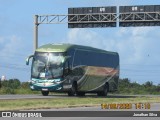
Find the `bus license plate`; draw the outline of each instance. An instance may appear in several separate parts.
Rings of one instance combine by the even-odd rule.
[[[48,91],[48,89],[44,88],[42,88],[42,91]]]

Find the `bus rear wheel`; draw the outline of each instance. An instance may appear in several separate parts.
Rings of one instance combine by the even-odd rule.
[[[76,90],[77,86],[75,82],[72,84],[72,88],[71,86],[69,93],[68,91],[68,96],[75,96],[76,92]]]
[[[103,90],[103,91],[97,93],[98,96],[107,96],[108,92],[108,86],[109,85],[105,84]]]
[[[41,91],[42,95],[44,96],[48,96],[49,92],[50,91]]]

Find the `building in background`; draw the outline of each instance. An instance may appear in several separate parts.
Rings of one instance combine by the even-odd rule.
[[[5,81],[6,80],[6,76],[2,75],[1,77],[1,81]]]

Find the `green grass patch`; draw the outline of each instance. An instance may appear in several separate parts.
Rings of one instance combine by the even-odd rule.
[[[31,90],[32,89],[26,88],[12,89],[8,87],[6,88],[1,88],[0,91],[0,95],[13,94],[39,94],[42,92],[40,91],[33,91]]]
[[[59,108],[70,107],[75,107],[92,106],[97,106],[101,107],[101,104],[104,103],[137,103],[141,102],[143,103],[150,102],[148,103],[156,102],[160,102],[160,97],[138,97],[132,98],[134,97],[126,98],[75,98],[71,97],[73,98],[62,98],[44,99],[28,99],[10,100],[0,100],[0,110],[20,110],[43,109]]]

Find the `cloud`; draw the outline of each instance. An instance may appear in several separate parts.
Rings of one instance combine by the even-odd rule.
[[[79,44],[84,45],[88,45],[96,47],[98,47],[98,48],[102,46],[99,46],[100,42],[103,41],[103,38],[98,35],[96,34],[98,33],[89,30],[89,31],[85,29],[73,29],[69,31],[67,39],[69,43]],[[97,40],[98,38],[99,40],[99,41]]]
[[[153,61],[156,61],[156,59],[153,59],[156,55],[158,51],[159,50],[160,50],[158,46],[156,45],[158,44],[157,35],[160,33],[156,32],[159,30],[157,28],[149,27],[145,27],[141,28],[126,28],[126,32],[125,33],[123,29],[122,31],[124,32],[120,38],[119,44],[121,45],[121,49],[118,50],[120,51],[124,51],[120,53],[123,55],[127,55],[128,60],[127,60],[129,64],[133,63],[137,64],[140,63],[152,64]],[[149,55],[148,57],[149,53],[151,56],[150,56],[152,60],[148,61],[151,63],[147,63],[146,59],[148,59]],[[156,34],[150,34],[154,32]],[[126,40],[121,40],[124,39]],[[121,33],[121,30],[120,31]]]
[[[24,44],[23,46],[22,40],[21,38],[14,35],[7,37],[0,37],[0,51],[1,61],[10,61],[11,63],[11,58],[14,57],[16,58],[16,55],[18,58],[19,53],[23,50]]]

